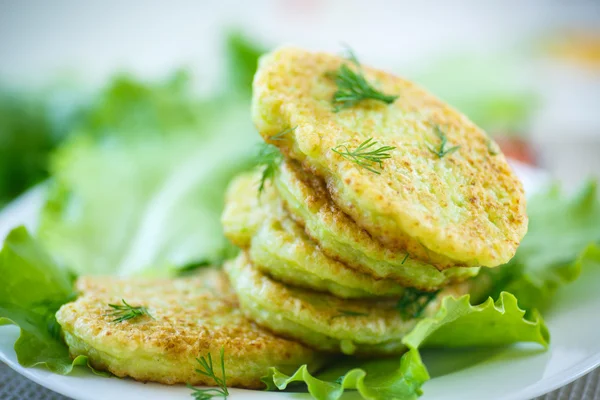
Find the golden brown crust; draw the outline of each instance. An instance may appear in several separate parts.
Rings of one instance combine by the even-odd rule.
[[[121,377],[128,376],[141,381],[151,381],[169,384],[186,383],[197,385],[215,385],[213,380],[195,372],[199,365],[194,358],[211,354],[214,361],[218,362],[220,349],[224,348],[228,387],[258,388],[263,386],[259,379],[267,373],[269,367],[276,366],[289,370],[316,360],[316,354],[311,350],[295,342],[275,336],[246,319],[239,310],[237,299],[223,273],[215,270],[205,270],[198,277],[175,279],[125,279],[102,277],[79,278],[77,288],[81,295],[76,301],[63,306],[57,313],[57,319],[63,328],[72,356],[89,355],[92,365]],[[123,298],[133,306],[144,305],[152,317],[144,316],[118,323],[113,322],[114,317],[107,315],[109,310],[108,304],[120,304]]]
[[[325,179],[328,190],[336,204],[358,224],[391,249],[406,250],[419,259],[442,268],[451,267],[450,262],[435,262],[431,253],[445,257],[457,266],[496,266],[509,261],[528,227],[522,185],[511,170],[502,154],[490,154],[488,136],[461,114],[414,84],[382,71],[363,67],[366,78],[385,93],[400,96],[391,106],[369,99],[354,107],[335,113],[330,102],[337,85],[326,73],[337,70],[347,60],[324,53],[313,53],[293,48],[282,48],[262,58],[254,81],[253,118],[259,131],[267,141],[273,135],[287,128],[296,127],[284,140],[272,141],[288,156],[302,162]],[[379,175],[361,167],[330,150],[343,143],[353,149],[372,136],[380,145],[393,146],[392,158],[385,160]],[[448,146],[460,146],[459,150],[440,158],[429,149],[440,145],[440,139],[435,132],[439,127],[448,138]]]
[[[255,266],[277,280],[292,285],[330,293],[344,298],[397,297],[403,293],[404,287],[395,281],[382,278],[373,279],[372,274],[360,272],[325,255],[317,243],[311,239],[297,223],[293,221],[285,210],[275,188],[269,180],[266,184],[259,198],[258,187],[261,171],[255,170],[240,175],[233,180],[228,188],[222,221],[226,236],[240,247],[248,250]]]
[[[319,244],[320,250],[329,257],[339,261],[361,272],[370,274],[376,279],[392,279],[407,287],[413,287],[429,291],[434,291],[450,283],[459,282],[473,276],[478,272],[478,268],[439,268],[439,264],[441,257],[430,252],[430,259],[438,261],[438,268],[433,265],[415,258],[413,254],[402,251],[393,251],[382,244],[359,226],[332,201],[322,179],[301,168],[298,162],[286,160],[281,165],[274,181],[281,197],[285,202],[289,214],[304,228],[308,236]]]
[[[415,326],[419,319],[404,319],[397,308],[397,300],[387,298],[363,299],[341,299],[337,297],[283,284],[272,279],[253,266],[246,254],[242,253],[234,260],[228,261],[224,267],[240,300],[242,310],[252,319],[271,330],[287,337],[293,338],[322,351],[372,356],[399,354],[405,350],[401,338]],[[424,315],[429,316],[434,314],[439,308],[442,299],[447,296],[459,296],[465,294],[469,288],[464,284],[445,287],[427,306]]]

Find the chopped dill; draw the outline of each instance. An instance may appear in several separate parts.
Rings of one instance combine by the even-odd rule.
[[[132,306],[122,299],[122,305],[116,304],[109,304],[107,305],[113,309],[105,315],[115,317],[112,322],[118,323],[136,318],[145,315],[150,316],[148,317],[153,318],[149,313],[147,309],[143,306]]]
[[[347,59],[357,67],[355,71],[346,64],[342,64],[337,71],[326,74],[335,80],[337,86],[337,90],[334,94],[332,100],[334,107],[334,112],[338,112],[343,109],[352,107],[364,100],[371,99],[381,101],[387,104],[393,103],[399,96],[394,95],[387,95],[376,89],[365,78],[359,62],[357,58],[350,48],[347,48]]]
[[[262,173],[260,181],[258,194],[260,195],[263,192],[266,182],[274,177],[283,158],[282,154],[276,146],[264,142],[260,147],[256,159],[255,164],[264,167]],[[284,136],[298,128],[296,127],[286,129],[270,137],[270,140],[278,141],[279,140],[283,140]]]
[[[448,148],[446,148],[448,141],[447,137],[443,131],[436,124],[435,129],[436,134],[440,139],[440,144],[437,149],[432,146],[428,145],[429,150],[434,154],[437,155],[440,159],[447,155],[452,153],[458,150],[461,146],[455,146]]]
[[[283,158],[278,148],[270,144],[265,143],[261,147],[258,154],[256,164],[263,166],[262,174],[260,179],[259,190],[258,189],[259,195],[263,192],[266,182],[274,177],[276,173]]]
[[[218,388],[200,389],[194,387],[188,383],[187,387],[192,390],[191,396],[197,400],[208,400],[217,397],[227,398],[229,395],[228,389],[226,383],[226,375],[224,361],[224,348],[221,348],[220,353],[221,374],[221,378],[217,377],[214,368],[211,354],[209,352],[207,357],[202,356],[196,359],[201,368],[196,370],[197,373],[213,379]]]
[[[410,255],[408,252],[402,261],[401,264],[401,265],[405,265],[404,264],[408,259]]]
[[[378,143],[372,139],[374,138],[369,138],[358,146],[355,150],[350,150],[347,145],[339,145],[331,149],[336,153],[366,169],[377,174],[381,173],[374,168],[377,166],[382,169],[383,160],[391,158],[390,152],[396,148],[392,146],[382,146],[378,148],[374,148]]]
[[[439,291],[431,292],[420,291],[420,290],[413,288],[407,288],[404,293],[402,298],[399,299],[396,305],[396,309],[400,312],[402,318],[406,320],[408,319],[421,317],[426,307],[437,295]]]
[[[295,127],[286,129],[274,135],[269,138],[271,140],[277,141],[278,140],[283,140],[285,136],[289,133],[293,131],[297,128],[297,126]]]

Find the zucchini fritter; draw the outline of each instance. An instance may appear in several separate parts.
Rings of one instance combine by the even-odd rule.
[[[208,269],[191,278],[165,279],[86,277],[77,280],[77,289],[81,294],[77,300],[62,306],[55,316],[62,328],[72,356],[87,355],[93,368],[108,371],[120,377],[131,377],[137,380],[168,384],[185,383],[214,386],[214,380],[194,371],[200,367],[195,358],[210,355],[218,363],[220,350],[224,349],[224,362],[228,387],[263,388],[260,378],[268,374],[268,367],[276,367],[291,372],[306,362],[313,368],[319,366],[319,357],[314,351],[296,342],[278,337],[259,327],[242,315],[235,295],[232,291],[226,276],[220,271]],[[144,306],[150,314],[115,323],[108,304],[121,303],[122,299],[132,306]]]
[[[477,274],[480,268],[450,268],[439,270],[431,265],[415,259],[411,255],[401,251],[392,251],[373,238],[335,205],[331,200],[322,180],[303,170],[297,162],[289,160],[281,164],[274,181],[279,193],[292,217],[305,228],[306,233],[318,243],[321,250],[330,257],[339,260],[347,265],[375,276],[380,279],[384,278],[396,280],[404,286],[418,288],[422,290],[432,291],[440,288],[447,284],[462,281]]]
[[[337,297],[279,283],[261,272],[251,264],[246,254],[242,253],[234,260],[228,261],[225,265],[225,270],[238,297],[242,311],[257,323],[281,335],[298,340],[318,350],[370,356],[400,354],[405,350],[401,340],[416,324],[416,319],[404,320],[396,307],[398,301],[384,298],[372,299],[341,299]],[[425,310],[424,315],[430,315],[436,311],[443,296],[464,294],[467,289],[466,285],[455,285],[445,289],[430,302]]]
[[[510,260],[527,229],[524,192],[520,182],[507,163],[503,155],[490,150],[490,140],[486,134],[464,116],[415,84],[387,73],[366,67],[360,67],[338,56],[286,47],[279,49],[261,58],[253,86],[253,119],[256,127],[265,140],[279,147],[286,156],[302,162],[304,166],[324,178],[331,197],[338,207],[375,238],[392,250],[408,251],[412,257],[442,269],[454,266],[497,266]],[[374,100],[365,100],[337,111],[331,100],[337,90],[335,75],[344,64],[351,70],[364,74],[367,81],[385,94],[399,96],[392,104]],[[374,145],[370,151],[384,145],[394,148],[385,152],[391,156],[364,168],[364,159],[343,155],[344,151],[353,152],[370,139]],[[429,253],[433,253],[448,259],[439,263]],[[273,141],[272,136],[289,129],[287,134]]]
[[[293,221],[285,211],[274,187],[268,181],[259,198],[258,191],[260,172],[256,171],[240,175],[234,179],[228,188],[222,222],[226,236],[237,245],[248,250],[253,263],[260,270],[278,280],[292,285],[331,293],[339,297],[346,298],[400,296],[405,289],[397,282],[389,279],[375,279],[371,275],[360,272],[326,256],[297,223]]]

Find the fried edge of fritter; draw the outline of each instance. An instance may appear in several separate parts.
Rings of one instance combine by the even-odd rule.
[[[336,89],[334,81],[326,75],[348,61],[343,58],[323,53],[316,53],[285,46],[262,57],[253,84],[253,121],[264,139],[279,147],[286,156],[299,160],[325,178],[333,200],[362,227],[390,248],[405,249],[409,239],[413,239],[412,254],[417,254],[419,259],[426,259],[429,250],[467,265],[498,266],[511,259],[527,229],[524,192],[521,183],[509,167],[503,155],[489,152],[490,138],[463,115],[416,85],[387,73],[366,67],[361,71],[385,93],[398,94],[400,98],[390,105],[370,100],[335,114],[330,101]],[[369,136],[397,148],[393,157],[385,161],[379,175],[358,166],[330,150],[343,143],[353,149]],[[385,133],[382,129],[379,135],[358,134],[350,125],[359,124],[376,127],[378,121],[395,119],[403,121],[399,126],[407,135],[399,136],[396,129],[383,125],[395,135],[384,138]],[[444,126],[450,145],[461,145],[461,150],[439,159],[429,148],[439,143],[434,126]],[[293,127],[283,140],[269,140],[272,135]],[[427,190],[413,183],[422,175],[428,183]],[[446,169],[455,183],[441,179],[440,169]],[[452,200],[452,207],[448,206],[445,198]],[[457,224],[452,220],[463,214]],[[432,190],[439,192],[438,198]]]
[[[260,177],[260,171],[253,171],[242,174],[234,179],[227,191],[225,207],[222,220],[227,237],[244,249],[248,250],[253,264],[263,272],[281,281],[293,285],[331,293],[340,297],[348,298],[398,296],[405,290],[399,282],[388,279],[373,279],[372,274],[361,272],[325,255],[319,247],[289,215],[284,209],[282,202],[271,182],[267,182],[262,193],[258,194],[258,184]]]
[[[406,289],[397,282],[387,279],[375,279],[370,275],[351,268],[325,255],[294,221],[289,220],[283,221],[267,220],[263,226],[253,238],[248,253],[253,264],[264,273],[283,283],[312,290],[330,293],[338,297],[349,298],[399,297]]]
[[[196,358],[211,354],[217,370],[220,371],[220,349],[224,348],[224,361],[227,378],[227,386],[254,389],[265,387],[260,378],[266,375],[271,366],[290,373],[304,363],[313,371],[321,365],[323,360],[317,353],[301,344],[272,334],[246,319],[238,308],[237,299],[231,290],[224,273],[206,269],[196,277],[171,280],[134,280],[127,286],[121,278],[78,278],[77,287],[81,294],[78,299],[63,306],[56,314],[57,320],[63,329],[65,339],[71,356],[86,355],[94,368],[106,370],[119,377],[128,377],[145,382],[151,381],[166,384],[188,383],[194,385],[216,385],[212,379],[196,372],[199,367]],[[185,324],[185,318],[174,323],[167,307],[172,306],[180,295],[188,296],[185,301],[191,302],[195,300],[221,303],[217,306],[232,310],[225,316],[231,319],[225,326],[219,327],[213,317],[210,328],[219,328],[218,332],[212,331],[201,326],[177,327],[176,323]],[[121,298],[132,299],[130,304],[145,303],[151,316],[118,323],[112,322],[113,317],[107,315],[108,303],[120,303]],[[136,282],[152,282],[156,287],[141,295],[136,295]],[[206,282],[215,283],[214,287],[206,287],[204,294],[198,292]],[[160,293],[165,290],[165,285],[176,285],[169,289],[177,293]],[[194,315],[194,310],[182,308],[186,315]],[[203,308],[198,303],[195,307],[200,314]],[[113,291],[120,285],[125,285],[121,291]]]
[[[292,338],[321,351],[361,355],[372,355],[399,354],[403,352],[402,337],[414,327],[418,319],[403,320],[394,300],[381,299],[368,301],[342,299],[299,288],[290,287],[271,279],[252,266],[246,254],[242,253],[236,259],[228,261],[224,267],[237,294],[242,311],[257,323],[283,336]],[[436,312],[444,296],[464,294],[467,288],[460,285],[448,288],[429,304],[424,315],[430,315]]]
[[[448,284],[458,283],[476,275],[480,269],[476,267],[458,267],[439,270],[430,264],[413,258],[412,254],[389,250],[357,225],[331,201],[322,181],[318,178],[303,170],[299,163],[292,160],[288,160],[282,163],[274,181],[277,189],[291,217],[304,227],[308,236],[318,243],[322,251],[330,257],[338,260],[356,269],[372,275],[379,279],[386,278],[395,280],[406,287],[415,287],[421,290],[434,291]]]

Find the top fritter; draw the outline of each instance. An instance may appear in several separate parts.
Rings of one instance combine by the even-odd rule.
[[[413,83],[384,72],[361,66],[354,56],[348,59],[324,53],[315,53],[289,47],[279,49],[263,57],[254,80],[253,117],[255,125],[266,141],[279,147],[285,156],[301,161],[304,167],[324,178],[333,201],[361,227],[391,250],[409,251],[409,256],[426,262],[440,255],[454,261],[456,266],[496,266],[506,262],[512,257],[527,228],[524,192],[521,184],[496,146],[483,131],[460,113]],[[454,266],[446,263],[439,268]]]

